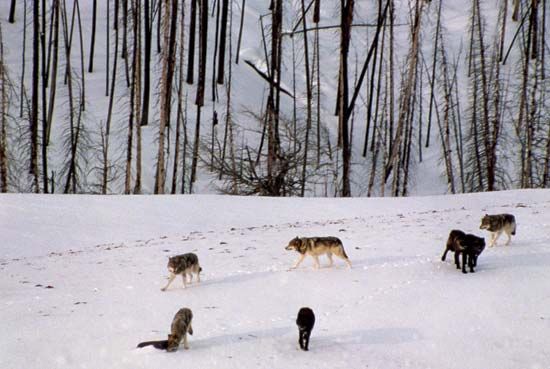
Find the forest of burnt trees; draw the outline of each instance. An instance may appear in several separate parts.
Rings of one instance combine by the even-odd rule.
[[[466,0],[460,6],[468,21],[460,29],[464,42],[457,43],[443,15],[452,0],[339,0],[11,0],[0,6],[0,192],[132,194],[196,193],[200,179],[229,194],[281,196],[407,196],[428,151],[437,149],[437,158],[428,165],[437,165],[450,193],[550,187],[550,85],[548,77],[547,0]],[[253,31],[258,58],[249,57],[241,48]]]

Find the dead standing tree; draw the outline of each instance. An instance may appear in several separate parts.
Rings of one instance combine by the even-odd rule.
[[[161,48],[162,56],[162,72],[160,84],[161,95],[160,98],[160,115],[159,138],[154,194],[164,194],[166,177],[165,152],[165,135],[170,123],[172,82],[175,68],[176,36],[178,17],[178,2],[175,0],[163,0],[164,9],[163,32],[163,47]]]
[[[199,72],[196,98],[195,102],[197,109],[194,144],[190,182],[190,191],[192,194],[193,185],[196,180],[196,173],[199,156],[200,134],[201,114],[201,110],[204,105],[205,86],[206,78],[207,49],[208,23],[208,0],[198,0],[200,4],[200,10],[199,15],[200,19],[199,28],[200,37],[199,48]]]
[[[342,158],[343,164],[341,197],[351,197],[350,176],[351,152],[349,137],[349,131],[348,124],[351,113],[348,108],[348,58],[351,35],[351,27],[353,19],[354,0],[341,0],[341,15],[340,54],[340,59],[338,91],[338,115],[339,137],[339,143],[342,149]]]
[[[405,128],[407,117],[411,114],[410,109],[414,109],[414,104],[411,103],[415,89],[416,81],[417,66],[419,57],[421,22],[421,18],[424,2],[421,0],[417,0],[415,5],[413,19],[411,41],[411,45],[407,59],[407,68],[402,85],[397,125],[395,135],[392,142],[392,146],[386,166],[385,171],[385,181],[387,181],[393,170],[393,175],[392,194],[397,195],[399,191],[400,165],[403,153],[403,149],[401,145],[404,139],[405,132]]]
[[[1,23],[0,24],[0,193],[6,193],[8,190],[8,179],[7,132],[8,102],[8,80],[7,73],[5,69],[4,58],[3,36],[2,32]]]
[[[272,17],[271,34],[271,55],[269,77],[272,82],[269,86],[269,92],[267,104],[267,122],[268,144],[267,167],[267,175],[268,181],[275,181],[278,168],[278,160],[280,152],[279,122],[280,100],[280,92],[282,41],[282,34],[283,4],[282,0],[273,0],[271,4]],[[280,196],[280,192],[277,186],[268,186],[274,190],[273,196]]]

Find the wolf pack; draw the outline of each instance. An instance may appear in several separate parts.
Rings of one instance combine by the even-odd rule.
[[[345,251],[342,241],[336,237],[328,237],[296,237],[289,242],[285,249],[299,253],[299,258],[290,269],[298,268],[307,255],[314,259],[314,268],[320,268],[319,256],[326,255],[329,261],[329,268],[333,265],[333,254],[346,263],[348,268],[353,267]],[[462,269],[462,273],[467,274],[466,265],[470,272],[474,273],[478,258],[485,248],[485,238],[454,229],[450,231],[441,260],[445,262],[448,251],[454,252],[454,261],[457,269]],[[184,306],[175,315],[172,321],[169,334],[166,340],[149,341],[138,343],[138,348],[150,346],[169,352],[177,351],[182,342],[184,349],[189,349],[187,334],[193,335],[192,321],[193,315],[192,310]],[[184,288],[193,281],[193,275],[196,275],[196,280],[199,284],[202,270],[198,257],[194,252],[170,257],[167,266],[169,272],[168,283],[161,290],[165,292],[177,276],[181,275]],[[516,221],[514,216],[510,214],[499,214],[491,215],[485,214],[481,220],[480,229],[490,232],[489,248],[495,246],[499,237],[504,233],[508,236],[505,246],[511,243],[511,236],[516,234]],[[298,312],[296,322],[298,329],[298,342],[301,350],[309,351],[309,339],[315,323],[315,315],[312,309],[308,307],[302,307]]]

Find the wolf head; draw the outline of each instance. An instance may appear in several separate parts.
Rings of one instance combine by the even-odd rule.
[[[473,237],[471,242],[471,246],[475,253],[477,255],[481,254],[485,247],[485,239],[483,238],[477,237]]]
[[[167,267],[170,272],[175,273],[177,268],[176,259],[174,258],[169,258]]]
[[[287,246],[286,245],[285,249],[290,251],[294,250],[295,251],[299,251],[301,244],[302,243],[299,237],[295,237],[295,238],[291,240]]]
[[[169,334],[168,337],[166,351],[171,352],[173,352],[177,350],[179,346],[180,340],[178,336],[173,334]]]
[[[479,228],[489,230],[491,227],[491,218],[488,214],[484,214],[486,215],[481,219],[481,223]]]
[[[472,234],[467,234],[461,241],[462,245],[464,249],[465,250],[472,253],[479,256],[484,249],[485,247],[485,239],[480,237],[478,237]]]

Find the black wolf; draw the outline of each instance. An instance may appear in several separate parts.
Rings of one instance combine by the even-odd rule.
[[[296,323],[299,329],[299,344],[301,349],[308,352],[309,344],[309,339],[313,328],[315,323],[315,317],[314,313],[309,307],[304,307],[299,310],[297,317]]]
[[[466,234],[459,230],[452,230],[449,235],[445,250],[441,258],[442,261],[445,261],[448,250],[454,252],[454,258],[457,269],[460,269],[460,263],[459,258],[462,253],[462,272],[467,274],[466,267],[467,263],[471,272],[475,272],[473,267],[477,266],[477,259],[485,247],[485,240],[472,234]]]

